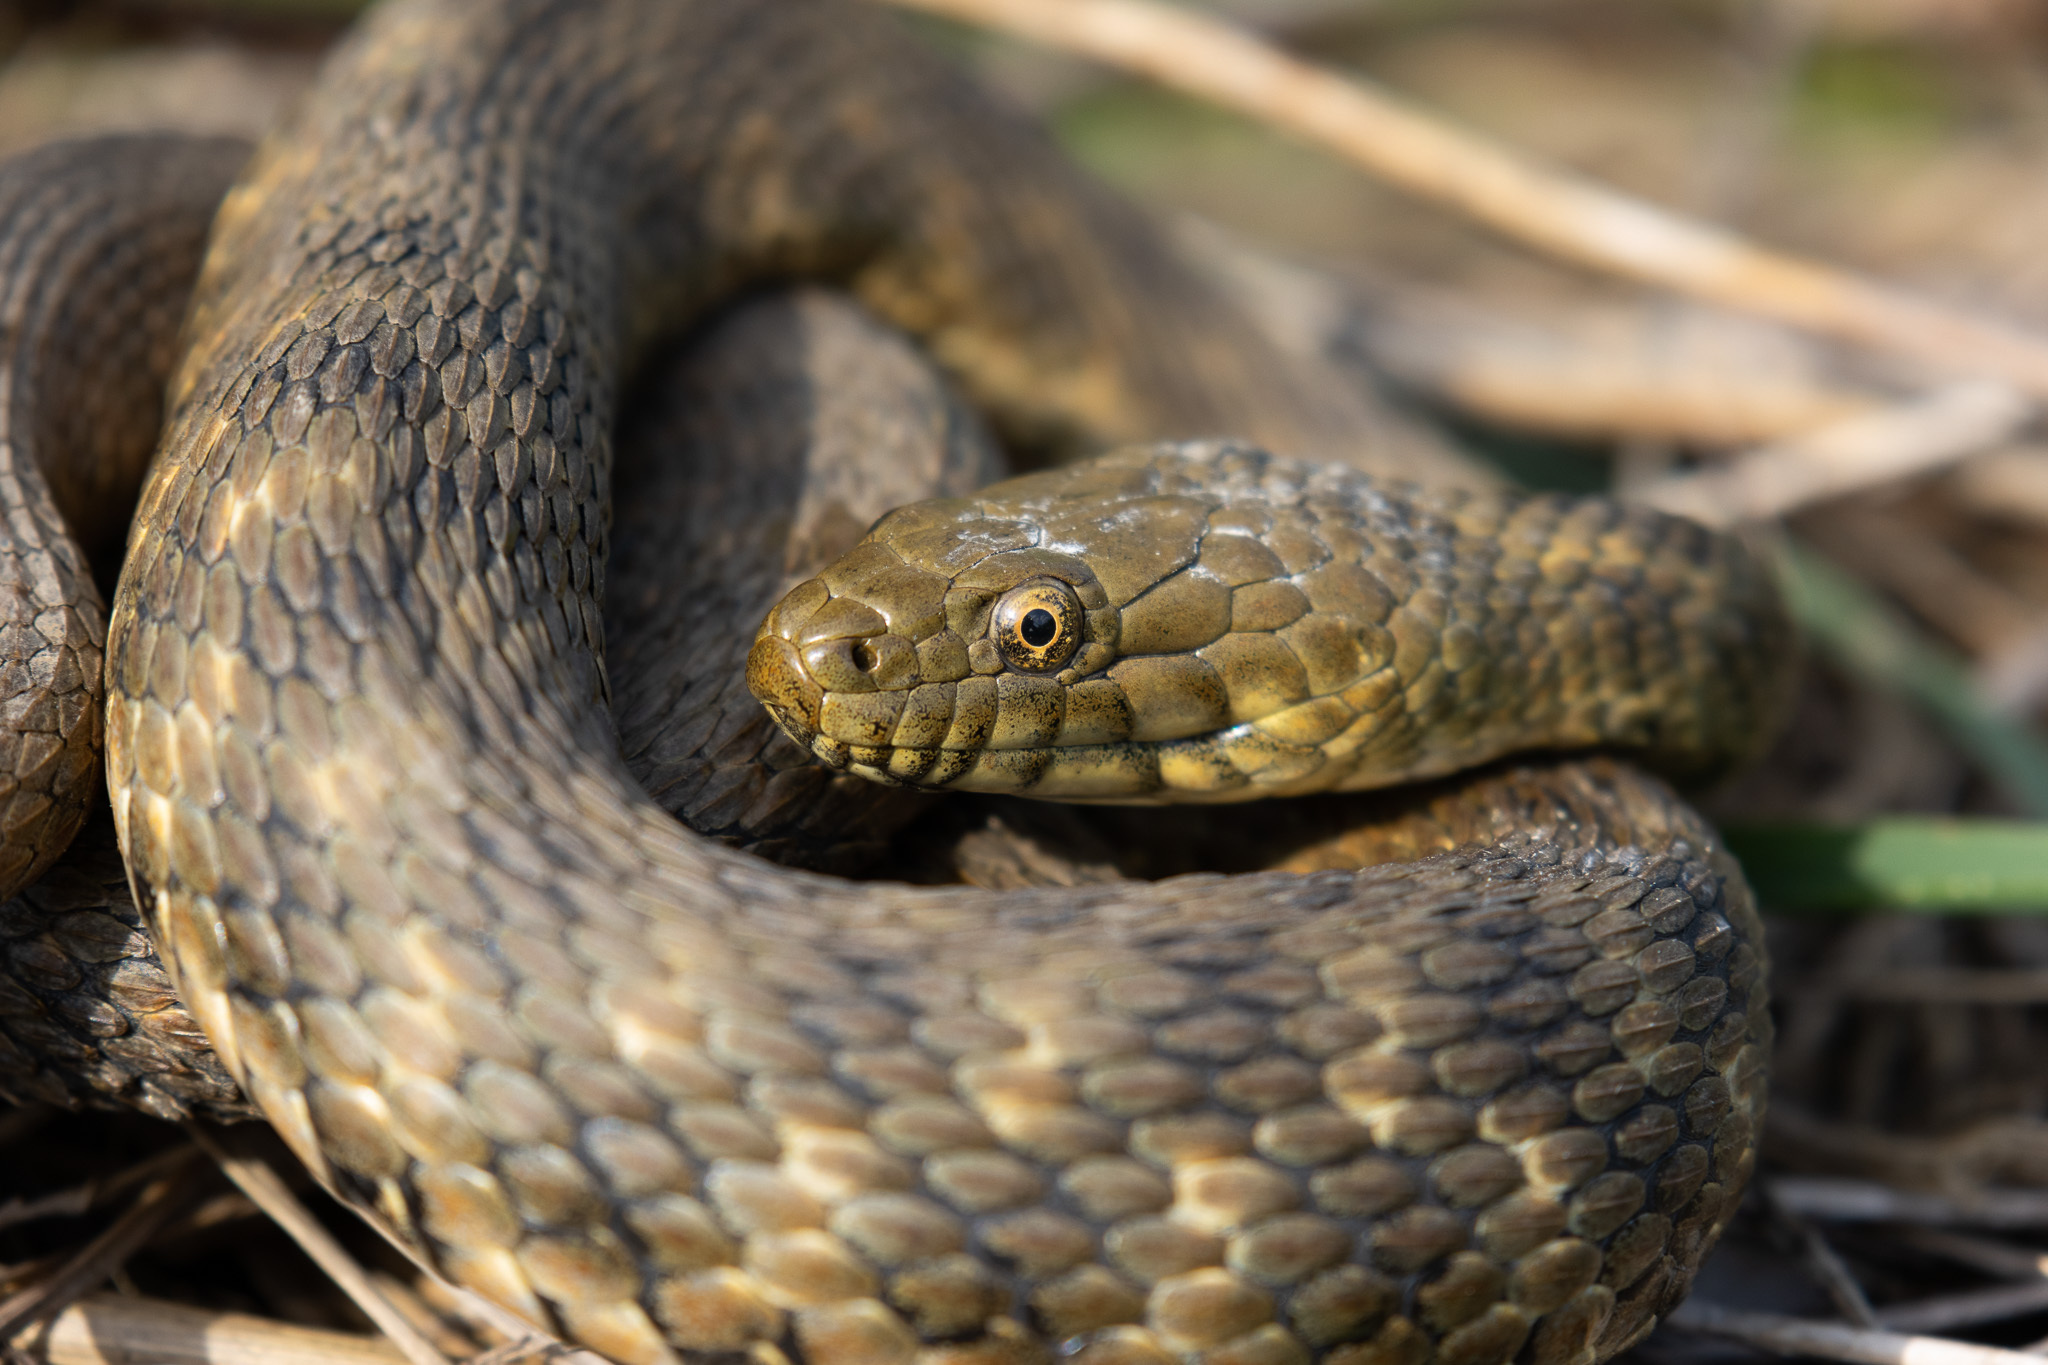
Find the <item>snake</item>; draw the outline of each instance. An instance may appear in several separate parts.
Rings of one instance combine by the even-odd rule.
[[[161,429],[162,388],[176,354],[180,322],[218,202],[248,156],[248,146],[233,140],[142,134],[57,142],[0,163],[0,658],[0,795],[0,957],[0,1090],[15,1101],[72,1104],[110,1098],[165,1119],[245,1117],[249,1111],[150,947],[98,789],[103,764],[105,594],[141,478]]]
[[[385,0],[340,44],[296,114],[259,146],[213,217],[104,633],[105,787],[135,909],[220,1066],[321,1182],[427,1266],[612,1359],[855,1362],[1594,1362],[1638,1342],[1683,1295],[1752,1168],[1771,1029],[1754,899],[1715,831],[1641,764],[1700,779],[1755,750],[1783,696],[1789,632],[1765,571],[1735,542],[1640,508],[1504,491],[1254,327],[1151,225],[869,8],[830,0]],[[620,419],[629,388],[679,332],[749,319],[749,296],[805,280],[858,299],[854,356],[874,362],[912,334],[948,379],[898,382],[939,495],[883,515],[826,475],[814,500],[744,437],[680,477]],[[1296,834],[1267,871],[1104,874],[1002,888],[835,876],[838,812],[867,852],[927,808],[916,787],[1083,800],[1131,857],[1146,815],[1272,809]],[[685,427],[736,396],[775,364],[742,350],[655,402]],[[1034,472],[976,491],[986,441],[952,384]],[[620,548],[639,573],[608,586],[612,535],[658,504],[680,515]],[[786,554],[741,550],[757,518],[777,523]],[[679,650],[683,682],[625,664]],[[765,623],[731,618],[766,583]],[[718,575],[751,552],[745,593]]]

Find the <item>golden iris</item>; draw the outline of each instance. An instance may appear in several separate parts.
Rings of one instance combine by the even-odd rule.
[[[1019,672],[1044,673],[1060,670],[1071,659],[1080,641],[1084,619],[1082,606],[1071,587],[1055,578],[1034,578],[1014,588],[997,602],[991,620],[991,635],[1005,664]]]

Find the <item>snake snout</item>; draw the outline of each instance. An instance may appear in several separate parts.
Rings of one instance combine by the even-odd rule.
[[[832,768],[845,769],[851,764],[878,780],[888,781],[886,754],[908,691],[920,682],[918,651],[912,642],[890,631],[885,617],[855,597],[832,595],[814,579],[792,590],[768,616],[749,654],[747,677],[750,690],[787,734]]]
[[[764,631],[757,639],[749,653],[745,676],[750,690],[784,732],[805,749],[812,749],[818,737],[823,696],[822,689],[811,679],[794,644]]]

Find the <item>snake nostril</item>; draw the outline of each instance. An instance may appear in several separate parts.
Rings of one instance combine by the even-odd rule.
[[[861,640],[852,648],[852,660],[856,668],[863,672],[873,672],[880,664],[880,655],[871,643]]]

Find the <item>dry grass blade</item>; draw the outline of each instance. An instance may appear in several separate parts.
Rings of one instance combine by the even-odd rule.
[[[2020,524],[2036,529],[2048,529],[2048,447],[2034,442],[2024,442],[1969,461],[1948,478],[1946,490],[1975,515],[2009,525]]]
[[[1799,1243],[1808,1272],[1826,1292],[1840,1314],[1851,1323],[1863,1327],[1878,1327],[1879,1319],[1862,1287],[1843,1259],[1818,1228],[1804,1218],[1772,1201],[1770,1210]]]
[[[1780,440],[1886,408],[1886,393],[1837,373],[1832,350],[1788,329],[1752,317],[1705,307],[1676,308],[1669,299],[1537,307],[1455,293],[1391,273],[1320,269],[1280,256],[1199,218],[1175,223],[1181,248],[1277,339],[1296,351],[1319,356],[1361,352],[1378,370],[1439,403],[1506,427],[1583,439],[1629,437],[1724,449]]]
[[[444,1354],[454,1359],[467,1359],[474,1365],[482,1345],[459,1328],[458,1323],[439,1313],[421,1297],[413,1285],[387,1272],[374,1270],[369,1272],[372,1285],[389,1303]]]
[[[574,1348],[538,1330],[524,1319],[476,1293],[435,1277],[431,1281],[445,1301],[445,1307],[465,1323],[502,1338],[501,1344],[471,1360],[466,1365],[501,1365],[512,1361],[543,1360],[559,1365],[608,1365],[604,1358],[590,1351]]]
[[[2048,396],[2048,338],[1935,303],[1840,269],[1763,248],[1726,230],[1684,217],[1529,158],[1431,116],[1362,81],[1295,58],[1227,23],[1150,0],[886,0],[893,4],[1007,32],[1138,73],[1328,146],[1414,195],[1456,210],[1517,240],[1578,263],[1904,356],[1946,373],[1974,373],[1999,378],[2034,396]]]
[[[1950,650],[1931,641],[1855,578],[1791,541],[1777,545],[1779,581],[1795,619],[1817,645],[1865,682],[1892,688],[1914,700],[1939,721],[1953,743],[2005,789],[2029,814],[2048,817],[2048,743],[2031,727],[1995,713],[1985,703],[1966,664]]]
[[[1716,526],[1779,517],[1808,504],[1928,472],[2005,442],[2033,417],[2034,405],[2005,384],[1970,381],[1947,386],[1921,399],[1836,422],[1815,431],[1761,447],[1713,470],[1666,479],[1634,492],[1636,500]]]
[[[1899,1228],[1891,1233],[1895,1241],[1914,1250],[1937,1256],[2003,1279],[2028,1280],[2048,1278],[2048,1255],[2036,1250],[1989,1238],[1930,1228]]]
[[[1891,1330],[1921,1333],[1941,1333],[2048,1311],[2048,1281],[2039,1280],[2029,1283],[2003,1285],[1949,1294],[1889,1306],[1877,1311],[1875,1324]]]
[[[88,1296],[21,1343],[51,1365],[238,1365],[406,1365],[406,1357],[392,1343],[380,1338],[308,1328],[240,1314],[221,1313],[153,1300],[105,1294]]]
[[[2033,710],[2048,694],[2048,625],[2038,625],[2005,640],[1986,652],[1975,670],[1978,687],[1987,705],[2008,716],[2022,716]]]
[[[1880,408],[1875,394],[1787,365],[1737,362],[1742,352],[1721,343],[1735,332],[1762,332],[1781,344],[1792,335],[1756,321],[1718,312],[1683,319],[1654,332],[1655,315],[1587,311],[1541,319],[1507,313],[1466,299],[1434,297],[1415,285],[1376,285],[1352,321],[1356,342],[1379,369],[1438,402],[1505,427],[1581,439],[1638,439],[1726,449],[1802,435]]]
[[[1772,1197],[1783,1207],[1808,1217],[1837,1222],[1896,1222],[1942,1226],[1972,1226],[1989,1228],[2032,1229],[2048,1227],[2048,1194],[2031,1190],[2002,1190],[1967,1199],[1906,1191],[1866,1181],[1826,1177],[1782,1176],[1771,1181]]]
[[[167,1170],[180,1167],[191,1160],[191,1152],[182,1148],[174,1148],[158,1154],[109,1176],[31,1199],[12,1198],[0,1204],[0,1229],[48,1217],[71,1216],[83,1213]]]
[[[581,1362],[585,1365],[610,1365],[601,1357],[571,1348],[551,1338],[530,1335],[501,1345],[471,1358],[465,1365],[566,1365],[570,1362]]]
[[[1867,500],[1834,509],[1829,517],[1811,519],[1801,530],[1817,548],[1888,593],[1976,660],[1984,660],[2038,628],[2043,620],[2042,609],[2016,588],[1986,573],[1952,542],[1896,504],[1888,507]]]
[[[191,1188],[185,1175],[198,1156],[187,1148],[179,1153],[180,1159],[147,1185],[121,1216],[47,1278],[0,1300],[0,1342],[12,1337],[27,1323],[55,1314],[100,1284],[138,1250],[175,1214]]]
[[[1903,1133],[1862,1118],[1824,1118],[1793,1102],[1773,1106],[1764,1131],[1763,1155],[1773,1169],[1788,1173],[1769,1180],[1775,1199],[1812,1217],[1830,1222],[2014,1229],[2034,1232],[2048,1225],[2048,1202],[2040,1192],[2048,1183],[2048,1122],[2021,1114],[1993,1112],[1936,1133]],[[1943,1009],[1923,1012],[1916,1046],[1962,1050],[1972,1046],[1973,1034],[1960,1030],[1945,1038],[1936,1033],[1962,1023],[1965,1012]],[[1893,1056],[1904,1036],[1878,1026],[1863,1031],[1863,1036],[1879,1038],[1880,1047],[1868,1064]]]
[[[0,1229],[49,1217],[74,1216],[88,1211],[104,1194],[103,1182],[89,1181],[84,1184],[28,1199],[14,1197],[0,1205]]]
[[[1987,1005],[2035,1005],[2048,1003],[2048,970],[2034,969],[1951,968],[1934,967],[1893,969],[1871,974],[1849,985],[1847,996],[1867,1002]]]
[[[195,1126],[188,1130],[229,1179],[283,1229],[414,1365],[450,1365],[449,1359],[379,1292],[364,1269],[293,1194],[271,1166],[262,1160],[230,1153],[210,1134]]]
[[[466,1365],[503,1365],[509,1361],[550,1361],[555,1365],[607,1365],[602,1355],[572,1347],[481,1295],[429,1273],[420,1279],[420,1288],[442,1316],[458,1322],[485,1340],[496,1340],[497,1346],[468,1361]]]
[[[1668,1319],[1672,1326],[1734,1340],[1768,1352],[1869,1365],[2038,1365],[2039,1358],[2019,1352],[1938,1338],[1858,1328],[1781,1316],[1725,1309],[1695,1300],[1686,1303]]]

